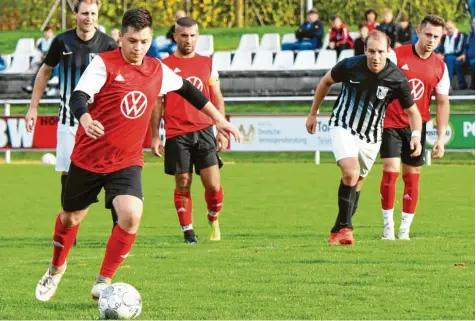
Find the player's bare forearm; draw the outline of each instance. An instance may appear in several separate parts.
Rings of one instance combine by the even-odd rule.
[[[409,108],[405,109],[405,111],[408,116],[412,132],[417,130],[420,134],[422,130],[422,118],[417,106],[415,104]]]
[[[316,115],[318,112],[319,108],[323,101],[325,97],[328,93],[332,85],[335,83],[331,76],[330,72],[328,72],[322,79],[317,86],[316,89],[313,101],[309,115]]]
[[[30,108],[37,108],[40,100],[43,95],[44,92],[47,85],[47,83],[51,75],[53,67],[43,64],[40,68],[37,74],[35,81],[32,95],[31,99]]]
[[[153,139],[159,136],[159,130],[160,123],[162,116],[162,108],[163,104],[162,101],[162,97],[159,97],[153,109],[151,116],[150,124],[151,130],[151,134]]]
[[[436,97],[436,112],[437,128],[438,138],[442,140],[445,136],[447,125],[448,127],[450,112],[450,105],[448,95],[441,95],[437,94]]]
[[[209,102],[205,104],[205,106],[200,110],[215,121],[215,122],[220,123],[226,121],[226,119],[224,115],[219,111],[217,107],[210,102]]]

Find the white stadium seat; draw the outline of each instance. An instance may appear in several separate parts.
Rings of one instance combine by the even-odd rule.
[[[314,69],[324,70],[328,70],[332,68],[337,62],[337,54],[335,50],[333,50],[321,49],[318,54]]]
[[[352,31],[354,32],[349,32],[350,36],[354,41],[360,37],[360,32],[358,31]]]
[[[294,33],[286,33],[288,34],[284,34],[282,39],[282,43],[293,43],[297,41],[297,40]]]
[[[162,35],[155,37],[155,41],[158,46],[166,45],[172,43],[172,41],[171,40],[166,38],[166,36]]]
[[[295,60],[293,69],[298,70],[305,70],[316,69],[315,51],[313,50],[305,50],[297,52],[296,60]]]
[[[338,56],[338,61],[340,61],[346,58],[349,58],[354,56],[354,49],[345,49],[341,51],[339,57]]]
[[[30,68],[30,59],[31,55],[27,54],[15,54],[13,57],[12,64],[11,62],[10,68],[7,69],[3,72],[8,73],[23,73],[27,72]]]
[[[273,68],[273,52],[268,50],[261,50],[256,53],[256,54],[252,63],[251,68],[253,70],[272,70]]]
[[[258,34],[243,34],[240,39],[240,41],[238,47],[236,51],[245,51],[254,52],[258,51],[259,47],[259,38]]]
[[[207,56],[211,56],[213,54],[214,50],[214,40],[213,35],[199,35],[196,46],[196,52],[201,55]]]
[[[219,52],[215,52],[213,55],[212,59],[214,68],[218,71],[223,71],[230,70],[231,62],[231,52],[225,51],[221,51]]]
[[[24,54],[33,55],[35,50],[35,42],[33,38],[20,38],[17,42],[15,50],[13,54],[14,55],[20,54]]]
[[[259,50],[262,50],[276,52],[281,50],[280,43],[280,35],[277,33],[267,33],[262,36],[260,45]]]
[[[252,59],[252,53],[249,51],[236,51],[233,59],[231,65],[231,70],[249,70],[251,69]]]
[[[294,65],[294,55],[293,51],[281,51],[276,54],[276,56],[273,65],[273,69],[276,70],[288,70],[293,69]]]

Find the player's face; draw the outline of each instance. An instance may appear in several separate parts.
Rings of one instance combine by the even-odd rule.
[[[177,50],[183,55],[188,55],[194,52],[196,47],[196,44],[198,36],[198,25],[190,27],[184,27],[178,26],[175,31],[174,38],[177,44]]]
[[[99,9],[96,3],[89,4],[83,1],[80,5],[76,14],[77,27],[83,32],[85,33],[93,31],[97,24],[98,18],[98,11]]]
[[[367,46],[365,49],[365,53],[367,57],[367,62],[368,68],[372,71],[376,73],[380,72],[385,66],[386,62],[389,52],[387,46],[388,45],[386,39],[380,39],[370,38],[367,42]]]
[[[419,27],[418,31],[419,43],[418,45],[420,49],[426,52],[433,52],[440,42],[443,32],[443,28],[439,26],[435,26],[429,23]]]
[[[142,64],[142,60],[148,51],[151,45],[152,37],[152,29],[148,27],[138,31],[130,27],[126,30],[128,31],[121,36],[122,49],[122,54],[124,58],[128,63],[138,65]]]

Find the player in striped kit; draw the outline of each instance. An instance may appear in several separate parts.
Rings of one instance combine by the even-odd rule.
[[[330,233],[329,244],[350,245],[354,243],[351,218],[356,209],[362,185],[374,162],[380,148],[385,113],[388,103],[397,98],[409,118],[413,132],[413,136],[409,143],[414,157],[421,153],[421,148],[419,136],[421,132],[421,118],[417,108],[412,99],[408,82],[403,73],[388,59],[390,44],[389,38],[383,33],[375,30],[367,37],[365,45],[365,55],[344,59],[335,66],[323,78],[317,86],[313,104],[305,125],[309,133],[315,134],[319,107],[331,86],[335,83],[342,82],[341,92],[335,104],[330,121],[332,146],[334,155],[342,173],[338,194],[338,203],[339,209],[336,222]]]
[[[30,106],[25,118],[28,132],[33,132],[38,114],[38,106],[53,68],[59,64],[60,96],[61,101],[58,116],[56,159],[56,171],[61,172],[61,202],[63,199],[65,184],[70,165],[70,158],[74,145],[76,132],[78,128],[78,122],[70,110],[69,99],[81,76],[95,55],[102,52],[112,50],[117,47],[115,41],[95,28],[98,18],[98,14],[101,4],[101,0],[76,0],[73,7],[75,14],[77,25],[75,29],[71,29],[59,35],[54,39],[43,64],[38,73],[33,90]]]

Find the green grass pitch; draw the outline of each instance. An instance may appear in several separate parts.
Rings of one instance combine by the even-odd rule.
[[[381,165],[375,165],[364,187],[359,208],[354,220],[356,244],[351,247],[331,247],[327,245],[328,232],[335,219],[337,208],[336,194],[339,180],[339,169],[333,164],[227,164],[222,171],[225,200],[221,217],[222,241],[217,243],[207,241],[208,230],[203,192],[198,177],[194,177],[193,195],[194,205],[194,226],[201,243],[195,246],[184,245],[173,204],[173,178],[164,174],[162,165],[146,165],[143,174],[145,209],[137,240],[130,255],[113,280],[133,284],[143,296],[143,311],[139,319],[276,319],[369,319],[373,320],[396,319],[474,319],[475,286],[474,281],[474,165],[437,165],[423,168],[419,208],[413,224],[411,241],[381,241],[382,223],[379,192]],[[0,219],[1,276],[0,319],[99,319],[97,303],[90,298],[91,286],[99,269],[111,228],[110,213],[103,208],[104,197],[100,195],[100,203],[92,206],[80,229],[78,246],[70,251],[68,270],[51,302],[37,302],[34,293],[36,284],[48,266],[52,251],[51,242],[54,221],[59,209],[60,178],[49,165],[0,165],[1,212]],[[400,220],[402,185],[400,176],[397,195],[396,226]]]

